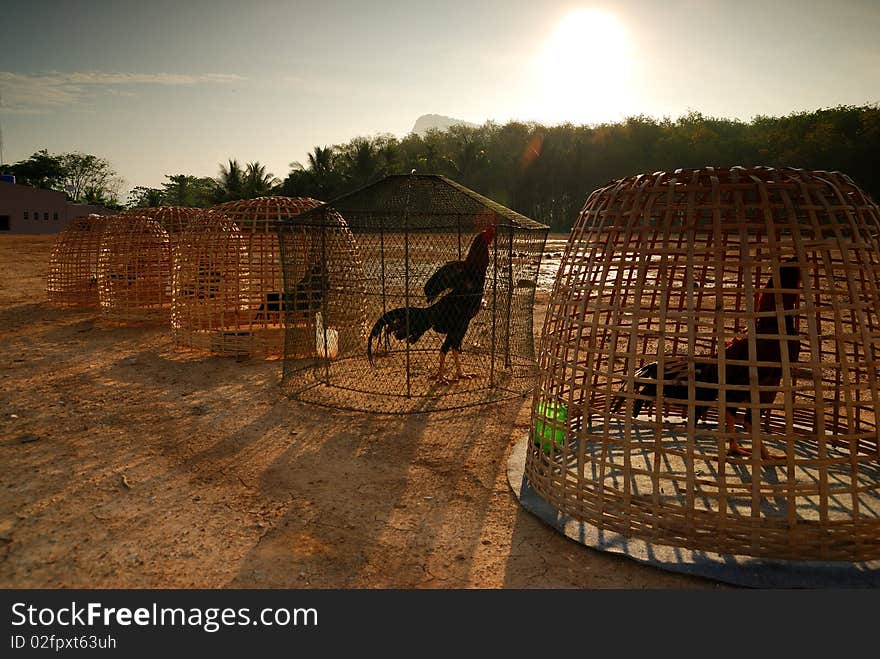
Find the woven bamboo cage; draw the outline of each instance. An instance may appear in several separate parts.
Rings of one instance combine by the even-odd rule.
[[[364,272],[357,243],[342,216],[332,206],[324,206],[321,210],[285,220],[278,226],[285,284],[281,298],[269,309],[268,313],[283,314],[285,323],[285,360],[295,361],[312,372],[329,366],[339,355],[354,352],[362,345],[365,314]]]
[[[168,234],[156,220],[136,215],[117,215],[109,217],[105,226],[99,255],[97,280],[102,317],[108,321],[121,323],[144,322],[168,322],[171,304],[171,275],[172,255]]]
[[[80,306],[97,307],[99,303],[97,279],[98,273],[98,262],[103,231],[107,217],[94,214],[73,219],[58,235],[50,256],[47,280],[47,295],[50,303],[66,306]]]
[[[880,208],[846,176],[835,172],[738,167],[654,173],[619,180],[591,194],[575,224],[552,291],[539,354],[540,384],[536,387],[525,476],[536,492],[559,511],[603,531],[662,545],[721,554],[798,561],[863,561],[880,557],[880,454],[877,419],[880,403],[880,316]]]
[[[251,296],[248,290],[248,237],[240,231],[235,222],[219,211],[207,211],[191,222],[177,238],[173,268],[171,324],[174,338],[178,345],[220,354],[250,354],[252,334],[248,331],[251,315]]]
[[[440,175],[393,175],[279,225],[288,275],[285,294],[294,300],[314,257],[329,258],[330,294],[328,307],[321,309],[321,328],[312,336],[312,324],[289,322],[281,390],[293,398],[334,407],[384,413],[403,413],[456,409],[528,394],[533,387],[535,372],[532,314],[538,270],[548,228]],[[454,276],[441,287],[440,295],[428,300],[432,275],[450,261],[467,260],[472,246],[482,239],[489,255],[481,291],[474,287],[465,294]],[[419,325],[427,307],[438,304],[433,326]],[[457,330],[436,331],[437,326],[468,315]],[[343,217],[348,229],[341,230],[338,217]],[[296,235],[308,235],[307,246]]]
[[[171,239],[185,230],[189,222],[200,215],[205,209],[179,206],[159,206],[157,207],[142,207],[130,209],[122,212],[121,215],[126,215],[146,217],[158,221],[163,228],[167,231]]]
[[[226,202],[195,218],[179,236],[176,248],[172,326],[177,342],[182,345],[226,355],[266,357],[283,355],[284,346],[283,315],[278,311],[284,284],[276,225],[280,220],[293,217],[322,203],[311,198],[261,197],[255,199]]]

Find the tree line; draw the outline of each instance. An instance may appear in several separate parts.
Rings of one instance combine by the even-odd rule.
[[[54,155],[44,149],[36,152],[27,159],[11,165],[0,166],[0,173],[14,175],[17,182],[40,188],[65,192],[69,200],[74,202],[119,207],[118,196],[124,182],[118,175],[107,159],[92,155],[76,152]]]
[[[17,183],[64,192],[71,202],[101,205],[110,208],[172,206],[204,207],[230,200],[249,198],[276,193],[281,181],[266,171],[266,167],[258,162],[247,163],[243,168],[235,159],[221,166],[218,178],[192,176],[184,174],[166,175],[166,180],[159,189],[139,185],[130,191],[127,205],[120,202],[119,195],[124,182],[106,159],[83,153],[50,154],[44,149],[36,152],[27,159],[13,164],[0,167],[0,173],[15,175]]]
[[[778,117],[758,116],[750,121],[709,117],[693,111],[676,119],[635,116],[619,122],[594,125],[567,124],[548,126],[532,122],[486,123],[478,127],[456,125],[445,131],[430,131],[424,135],[357,137],[344,144],[314,147],[304,163],[293,162],[285,179],[279,180],[257,161],[242,166],[233,158],[221,166],[217,178],[170,174],[160,188],[136,187],[129,197],[128,206],[182,205],[207,206],[223,201],[272,194],[312,197],[327,201],[377,180],[386,175],[413,171],[445,175],[527,216],[549,225],[553,231],[567,231],[591,192],[615,179],[640,173],[704,166],[758,165],[842,171],[876,199],[880,199],[880,172],[875,168],[880,154],[880,105],[836,107]]]

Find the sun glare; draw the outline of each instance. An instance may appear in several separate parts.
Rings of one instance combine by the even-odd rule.
[[[625,28],[613,14],[597,9],[581,9],[568,14],[559,23],[534,61],[534,71],[540,96],[535,104],[538,119],[549,122],[589,123],[618,119],[632,107],[632,59],[630,38]]]

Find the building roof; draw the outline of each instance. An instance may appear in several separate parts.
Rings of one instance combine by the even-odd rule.
[[[31,195],[35,197],[51,198],[66,201],[66,193],[60,191],[35,187],[28,185],[4,181],[0,181],[0,195]]]

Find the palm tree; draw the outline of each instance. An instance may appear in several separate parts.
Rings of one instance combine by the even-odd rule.
[[[345,154],[345,159],[348,171],[347,178],[353,187],[359,187],[371,182],[377,177],[381,165],[379,153],[368,139],[361,138],[356,140],[350,145],[350,149]]]
[[[247,164],[243,180],[244,194],[246,198],[253,198],[268,195],[272,189],[279,185],[280,181],[271,173],[266,172],[266,166],[259,163],[259,161],[255,161]]]
[[[335,154],[332,147],[320,147],[316,146],[312,153],[308,153],[308,165],[307,172],[312,181],[313,188],[317,193],[320,199],[329,199],[335,196],[340,186],[340,175],[336,169]]]
[[[230,201],[244,198],[245,182],[245,174],[237,160],[230,159],[227,166],[220,164],[220,175],[217,180],[218,194],[218,201]]]
[[[329,147],[322,147],[316,146],[312,153],[308,153],[308,169],[312,171],[315,176],[319,177],[324,177],[333,171],[333,150]]]
[[[309,174],[301,163],[297,161],[293,161],[289,164],[290,170],[287,176],[281,183],[278,188],[278,194],[294,197],[319,197],[318,192],[313,189],[313,183]]]

